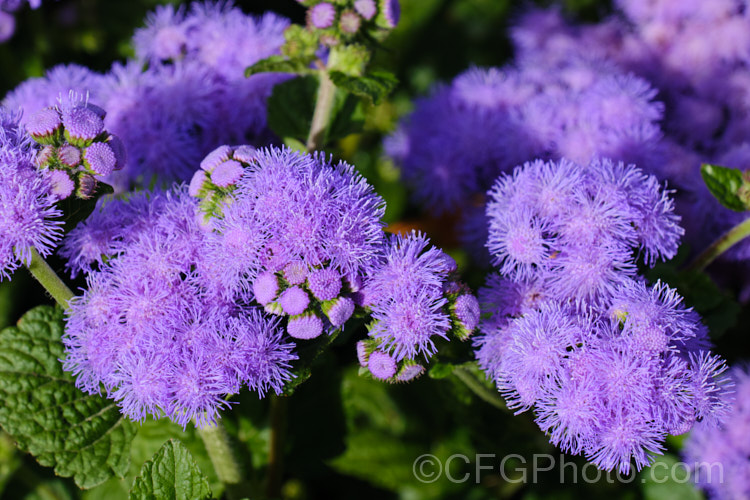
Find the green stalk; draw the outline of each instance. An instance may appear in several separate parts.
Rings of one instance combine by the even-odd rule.
[[[717,258],[737,243],[750,235],[750,218],[732,228],[718,239],[702,253],[688,266],[688,270],[695,271],[703,270]]]
[[[271,432],[269,454],[269,461],[266,488],[266,496],[271,499],[280,498],[283,473],[283,457],[284,437],[286,429],[286,419],[288,404],[288,397],[272,394],[270,404],[270,413],[269,417],[271,428]]]
[[[75,295],[70,289],[47,263],[37,250],[32,248],[31,253],[32,257],[30,262],[27,267],[29,271],[63,309],[68,310],[69,306],[68,303]]]
[[[203,441],[207,452],[211,460],[218,478],[227,488],[227,492],[228,496],[233,497],[232,493],[243,480],[242,470],[232,450],[230,441],[225,429],[218,421],[217,423],[197,429],[199,435]]]
[[[335,92],[335,86],[328,76],[327,68],[323,67],[318,70],[320,80],[312,122],[306,145],[307,150],[311,152],[322,149],[325,141],[325,137],[329,124],[333,107]]]
[[[465,368],[459,366],[454,369],[453,374],[460,380],[473,392],[481,399],[493,406],[504,411],[509,411],[505,403],[497,391],[488,389],[481,381],[477,379],[473,373]]]

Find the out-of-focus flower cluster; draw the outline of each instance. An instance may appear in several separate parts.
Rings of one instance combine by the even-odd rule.
[[[39,8],[42,0],[0,0],[0,43],[4,42],[11,38],[15,31],[15,16],[12,14],[27,4],[33,9]]]
[[[272,137],[266,125],[266,102],[274,85],[288,77],[269,73],[245,78],[244,69],[256,62],[280,51],[289,21],[271,13],[258,17],[247,15],[229,2],[193,3],[189,9],[161,5],[147,18],[146,26],[134,33],[135,58],[123,64],[117,63],[104,76],[78,65],[62,65],[49,70],[45,77],[29,79],[6,96],[2,103],[11,110],[22,109],[24,124],[38,111],[54,105],[60,97],[74,91],[107,110],[104,125],[108,131],[120,138],[129,154],[124,168],[107,176],[105,180],[121,193],[135,185],[148,186],[155,181],[166,186],[173,181],[188,180],[195,167],[207,153],[223,143],[250,143],[257,146],[267,144]]]
[[[684,461],[693,467],[693,482],[709,493],[710,498],[717,500],[729,500],[750,497],[750,436],[747,431],[750,421],[750,377],[747,366],[736,366],[731,370],[730,375],[735,386],[734,397],[728,416],[720,426],[707,425],[702,423],[695,426],[685,442],[683,454]]]
[[[669,195],[653,176],[647,176],[635,167],[604,160],[581,166],[564,160],[560,162],[530,162],[499,178],[491,192],[487,212],[490,223],[488,247],[501,274],[491,275],[479,298],[486,316],[480,327],[482,334],[477,340],[477,358],[511,406],[520,412],[534,408],[537,423],[554,444],[571,453],[582,454],[602,469],[628,473],[633,465],[638,469],[649,464],[653,454],[661,452],[666,434],[683,434],[698,420],[716,421],[726,410],[723,360],[710,353],[707,332],[698,315],[683,305],[681,296],[661,282],[649,287],[637,274],[636,259],[642,256],[648,266],[674,255],[682,232]]]

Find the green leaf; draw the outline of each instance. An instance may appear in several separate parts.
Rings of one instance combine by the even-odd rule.
[[[430,378],[437,379],[442,379],[447,377],[451,375],[456,367],[453,364],[441,362],[435,362],[430,368],[428,374]]]
[[[284,140],[285,144],[304,148],[311,125],[318,89],[318,80],[313,74],[293,79],[275,86],[271,96],[268,101],[268,125],[274,133]],[[343,91],[337,89],[334,99],[331,115],[331,121],[326,136],[326,143],[360,131],[364,121],[358,99]]]
[[[272,131],[281,138],[293,138],[305,143],[311,125],[318,85],[317,79],[310,75],[289,80],[275,86],[271,95],[268,100],[268,124]]]
[[[0,407],[0,424],[15,441],[19,448],[34,455],[41,465],[54,468],[57,475],[64,477],[72,477],[80,488],[91,488],[114,476],[123,477],[129,466],[130,444],[135,432],[132,424],[124,419],[114,403],[99,396],[85,394],[75,387],[73,376],[62,370],[60,359],[65,356],[61,339],[64,328],[62,309],[47,306],[40,306],[26,313],[16,325],[0,331],[0,397],[4,403]]]
[[[374,104],[378,104],[396,88],[398,81],[394,75],[390,73],[380,71],[372,72],[368,75],[357,77],[348,75],[340,71],[330,71],[330,78],[335,85],[357,96],[367,98]]]
[[[152,459],[144,463],[139,475],[135,480],[130,495],[130,500],[146,499],[203,500],[211,497],[211,491],[207,478],[201,471],[187,448],[178,440],[170,439],[159,450]]]
[[[692,485],[691,481],[686,479],[689,473],[684,465],[679,467],[677,458],[669,454],[658,457],[650,467],[640,472],[644,500],[701,500],[702,496]]]
[[[290,59],[281,55],[273,55],[269,57],[261,60],[246,68],[244,76],[249,77],[255,74],[272,72],[279,73],[307,74],[312,71],[304,61],[297,59]]]
[[[743,172],[737,169],[708,164],[701,165],[701,174],[709,190],[718,200],[721,204],[730,209],[740,212],[750,210],[750,186],[745,178]]]

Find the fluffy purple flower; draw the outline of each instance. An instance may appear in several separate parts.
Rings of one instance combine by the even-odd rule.
[[[336,13],[335,7],[331,4],[326,2],[322,2],[309,9],[307,13],[308,19],[308,23],[313,27],[319,29],[325,29],[331,27],[335,21]]]
[[[340,297],[335,299],[329,304],[324,304],[323,309],[331,324],[335,327],[341,327],[350,319],[355,309],[355,304],[353,300],[348,297]]]
[[[87,147],[83,156],[84,161],[88,168],[98,175],[107,176],[116,169],[117,163],[117,159],[113,150],[107,143],[101,142],[97,142]]]
[[[262,395],[269,391],[280,393],[291,376],[289,363],[296,358],[289,343],[283,340],[283,330],[278,320],[267,317],[258,309],[228,302],[215,292],[217,285],[204,244],[207,233],[198,226],[196,218],[197,203],[182,187],[173,192],[137,195],[130,199],[111,201],[102,205],[98,216],[75,229],[77,242],[105,219],[115,237],[103,239],[112,247],[100,249],[109,256],[99,261],[99,269],[88,274],[88,290],[72,301],[64,338],[66,353],[64,367],[75,375],[78,387],[90,393],[98,393],[102,385],[130,419],[141,420],[151,415],[157,418],[165,416],[185,427],[190,421],[201,427],[217,420],[221,409],[228,407],[227,395],[237,393],[244,384]]]
[[[728,388],[722,376],[725,366],[722,360],[706,351],[695,339],[706,334],[697,316],[683,305],[674,291],[659,283],[650,289],[637,281],[617,292],[611,310],[570,305],[549,301],[506,317],[504,324],[495,320],[482,326],[483,335],[476,340],[478,361],[505,396],[510,407],[525,411],[533,408],[538,426],[549,435],[552,443],[571,453],[584,455],[600,468],[628,473],[631,467],[639,469],[649,464],[654,454],[661,452],[666,434],[683,434],[697,421],[720,420],[726,412],[723,402]]]
[[[62,124],[62,120],[58,111],[54,108],[44,108],[36,113],[31,117],[26,125],[26,130],[36,141],[52,135]]]
[[[503,68],[471,69],[454,79],[449,86],[436,88],[431,96],[417,101],[415,110],[385,142],[385,150],[401,168],[405,180],[415,188],[415,197],[432,209],[442,211],[469,204],[472,198],[487,190],[498,175],[511,170],[515,165],[537,158],[568,159],[585,165],[600,156],[637,164],[648,171],[660,168],[664,160],[660,147],[661,134],[659,124],[663,114],[663,105],[654,100],[657,91],[646,82],[596,58],[574,52],[557,58],[535,53]]]
[[[274,274],[269,272],[266,272],[259,275],[253,282],[253,291],[256,301],[260,304],[265,306],[276,299],[279,289],[279,285],[278,280]]]
[[[377,6],[375,0],[356,0],[354,3],[354,9],[366,20],[371,20],[377,13]]]
[[[341,276],[335,270],[326,268],[311,272],[307,278],[309,288],[316,298],[322,301],[332,300],[338,296],[341,289]]]
[[[458,297],[453,307],[455,315],[462,325],[471,332],[473,330],[478,326],[480,317],[480,307],[476,296],[465,294]]]
[[[223,218],[215,221],[217,232],[225,236],[235,230],[250,231],[258,235],[258,258],[247,262],[248,268],[243,274],[253,274],[252,265],[274,272],[283,270],[290,262],[300,262],[310,267],[326,267],[344,277],[363,275],[378,262],[384,237],[382,230],[383,201],[354,169],[345,163],[329,164],[322,155],[304,155],[286,149],[257,150],[253,163],[247,167],[232,196],[234,200],[223,207]],[[227,262],[234,266],[239,264],[236,254],[226,254]]]
[[[638,249],[649,265],[653,265],[657,258],[672,258],[676,253],[679,239],[683,232],[678,223],[669,194],[653,177],[645,175],[635,167],[604,160],[582,167],[564,160],[558,163],[537,161],[518,168],[512,176],[502,176],[491,191],[487,211],[489,222],[489,237],[487,245],[500,272],[516,282],[534,280],[555,297],[581,299],[589,301],[608,300],[617,288],[635,274],[634,255]]]
[[[278,303],[286,314],[293,316],[301,314],[306,310],[310,302],[310,298],[305,291],[298,287],[295,286],[284,290],[278,299]]]
[[[392,29],[396,27],[400,19],[400,4],[399,0],[380,0],[380,7],[385,26]]]
[[[745,365],[733,367],[729,374],[735,387],[734,397],[726,397],[724,401],[728,408],[727,418],[719,425],[709,421],[699,423],[693,429],[686,441],[683,450],[683,459],[693,467],[693,479],[698,487],[706,491],[711,499],[724,500],[744,497],[750,494],[750,483],[748,479],[748,455],[750,447],[747,430],[750,425],[750,379]]]
[[[318,316],[311,313],[307,313],[299,316],[291,317],[288,322],[287,327],[287,333],[294,338],[303,340],[307,340],[315,338],[321,335],[323,331],[323,324],[321,320]]]
[[[9,279],[13,271],[21,264],[29,264],[32,257],[32,248],[45,257],[50,254],[60,238],[62,233],[61,211],[55,206],[59,193],[55,191],[50,176],[34,168],[34,152],[28,139],[20,127],[18,116],[9,114],[5,109],[0,108],[0,178],[4,179],[0,185],[0,263],[0,279]]]
[[[44,77],[32,78],[24,82],[6,96],[3,101],[3,105],[11,111],[22,110],[24,115],[20,123],[25,124],[29,119],[42,109],[55,106],[59,98],[67,96],[72,92],[81,95],[89,95],[90,99],[97,102],[101,102],[98,96],[101,83],[102,76],[82,66],[70,64],[72,65],[58,65],[47,71]]]
[[[395,356],[398,361],[404,358],[413,359],[421,354],[427,359],[436,352],[435,337],[447,338],[447,332],[450,327],[450,321],[448,315],[444,312],[443,307],[447,302],[444,298],[435,296],[426,291],[420,291],[411,293],[405,292],[395,293],[391,299],[374,307],[372,315],[375,322],[369,334],[382,342],[385,348]]]
[[[383,380],[393,377],[396,373],[397,366],[396,365],[396,361],[387,353],[380,351],[374,351],[369,355],[368,368],[375,378]]]

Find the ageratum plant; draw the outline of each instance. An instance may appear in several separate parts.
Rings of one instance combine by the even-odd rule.
[[[683,457],[692,485],[667,477],[669,490],[687,498],[701,488],[718,500],[749,497],[746,434],[747,378],[737,334],[746,294],[749,177],[743,169],[748,159],[748,8],[735,0],[696,2],[621,0],[597,23],[579,24],[556,7],[515,10],[510,34],[514,58],[483,69],[462,60],[457,76],[409,102],[433,75],[410,48],[438,21],[451,33],[467,11],[452,2],[402,5],[396,0],[298,0],[289,7],[297,22],[272,12],[250,15],[229,1],[158,6],[131,38],[129,56],[102,73],[76,64],[61,64],[19,84],[1,101],[0,119],[0,306],[32,308],[0,334],[0,493],[30,492],[72,498],[382,498],[386,492],[406,498],[551,498],[571,494],[563,480],[513,481],[511,457],[556,453],[606,477],[576,494],[659,497],[653,472]],[[15,22],[69,6],[0,0],[0,41],[28,35]],[[24,288],[24,266],[57,304],[52,306]],[[500,460],[489,481],[480,460],[490,455]],[[714,462],[723,468],[726,481],[710,476]],[[377,66],[398,68],[405,80],[399,80]],[[440,469],[429,476],[423,456]],[[470,31],[481,34],[483,24],[475,18]]]

